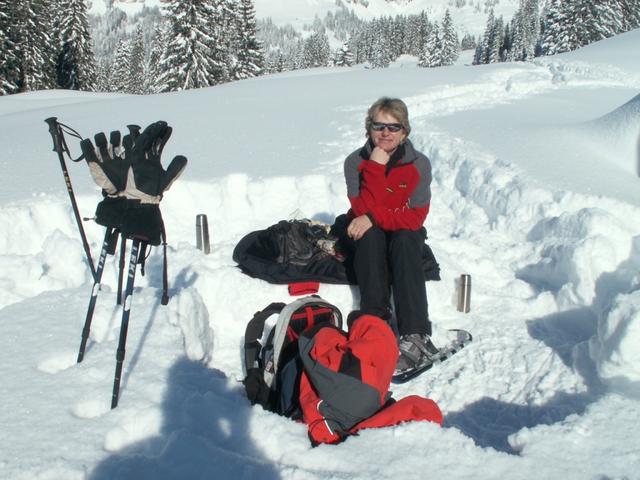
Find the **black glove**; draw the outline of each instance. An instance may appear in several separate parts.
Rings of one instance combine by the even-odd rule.
[[[95,148],[90,139],[83,139],[80,143],[81,150],[89,166],[91,174],[96,184],[102,188],[104,195],[114,196],[125,190],[129,168],[131,164],[130,157],[135,141],[139,134],[140,127],[136,125],[128,125],[129,133],[122,139],[120,131],[111,131],[109,143],[105,134],[101,132],[95,135]]]
[[[152,245],[160,245],[163,229],[163,222],[159,204],[163,194],[180,175],[186,166],[188,160],[183,156],[176,156],[165,171],[161,163],[161,157],[163,149],[173,130],[163,121],[158,121],[148,126],[136,140],[129,156],[131,163],[127,176],[126,186],[122,194],[127,199],[127,208],[124,214],[121,230],[126,236],[143,240]]]
[[[138,200],[143,204],[159,204],[163,194],[182,173],[187,163],[186,157],[179,155],[173,158],[166,171],[162,166],[161,161],[162,151],[172,132],[172,128],[163,121],[157,121],[146,128],[136,140],[130,155],[131,165],[128,173],[124,195],[127,199]]]

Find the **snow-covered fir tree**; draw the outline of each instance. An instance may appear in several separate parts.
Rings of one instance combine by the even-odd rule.
[[[475,49],[477,45],[477,43],[476,38],[472,35],[468,33],[466,33],[462,38],[460,41],[460,46],[461,50],[466,50]]]
[[[19,91],[29,91],[53,88],[55,84],[53,73],[52,50],[52,40],[49,34],[51,27],[52,4],[47,0],[24,0],[15,4],[14,29],[13,29],[18,59],[19,77],[17,82]]]
[[[131,63],[131,51],[132,43],[126,39],[121,39],[116,49],[114,57],[111,63],[111,74],[110,83],[113,91],[125,93],[131,93]]]
[[[460,46],[458,38],[449,10],[447,9],[442,21],[440,39],[440,44],[441,52],[440,50],[441,65],[445,66],[448,65],[452,65],[458,59],[460,52]]]
[[[96,72],[95,91],[102,92],[108,92],[117,91],[112,84],[112,66],[113,62],[110,58],[102,57],[96,61]]]
[[[205,87],[217,84],[224,80],[223,73],[227,70],[219,51],[223,43],[219,41],[220,26],[216,24],[218,11],[213,1],[209,0],[172,0],[167,7],[170,26],[168,43],[161,62],[162,75],[159,81],[158,91],[174,91]]]
[[[508,54],[508,59],[514,61],[531,61],[535,57],[536,47],[538,43],[540,28],[540,18],[538,0],[520,0],[519,7],[511,22],[512,47]]]
[[[431,30],[431,26],[426,13],[424,11],[417,15],[410,15],[406,18],[405,25],[405,30],[404,53],[418,57],[421,53],[423,47]]]
[[[482,64],[495,63],[505,60],[502,56],[505,37],[505,29],[502,17],[495,19],[494,10],[491,9],[488,15],[484,35],[481,43],[478,47],[474,60],[474,64]]]
[[[541,42],[542,54],[549,55],[570,51],[578,47],[579,45],[577,30],[573,21],[573,5],[568,0],[551,0],[546,9],[543,21],[544,27],[544,33]]]
[[[330,62],[331,51],[330,50],[328,38],[326,34],[322,32],[315,32],[304,41],[304,68],[328,66]]]
[[[441,54],[440,29],[438,22],[433,22],[431,30],[423,47],[423,50],[420,56],[418,65],[421,67],[436,67],[442,64]]]
[[[80,90],[91,90],[95,88],[96,69],[87,17],[87,8],[84,0],[60,0],[60,45],[56,65],[58,85],[62,88]]]
[[[617,4],[621,13],[621,18],[622,22],[621,27],[621,32],[629,31],[640,27],[640,0],[617,0]]]
[[[145,81],[144,89],[145,93],[153,93],[159,90],[158,80],[160,79],[162,73],[161,66],[161,60],[167,45],[167,35],[165,29],[167,25],[165,22],[156,26],[154,33],[150,42],[149,51],[147,58]]]
[[[333,65],[339,67],[351,67],[354,63],[354,58],[353,54],[350,49],[348,43],[344,43],[336,52],[334,58]]]
[[[404,53],[404,48],[406,29],[406,17],[398,15],[393,19],[389,19],[386,31],[392,58],[397,58]]]
[[[600,2],[583,0],[574,5],[572,22],[574,22],[577,33],[577,38],[579,46],[587,45],[593,42],[608,38],[622,31],[621,7],[615,0],[610,2]]]
[[[0,95],[6,95],[18,91],[19,76],[20,72],[19,67],[19,54],[16,41],[14,28],[16,11],[15,6],[15,2],[8,0],[0,0]]]
[[[255,11],[252,0],[240,0],[237,9],[238,13],[237,22],[237,41],[236,48],[237,64],[233,73],[233,78],[238,79],[248,78],[257,76],[261,74],[264,68],[264,58],[261,45],[257,38],[257,30],[255,16]]]
[[[391,62],[395,59],[392,49],[389,46],[389,41],[388,22],[383,18],[372,21],[368,37],[371,39],[370,49],[368,53],[367,60],[373,68],[387,68]]]
[[[129,83],[128,93],[137,94],[145,94],[145,49],[144,45],[142,28],[139,24],[133,37],[130,41],[129,56]]]
[[[544,30],[541,41],[542,53],[548,55],[570,51],[596,41],[604,39],[625,31],[640,27],[640,0],[612,0],[605,2],[597,2],[590,0],[551,0],[545,9],[543,22]]]

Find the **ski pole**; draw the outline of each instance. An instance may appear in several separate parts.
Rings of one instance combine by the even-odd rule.
[[[69,155],[69,150],[64,139],[64,134],[61,126],[56,117],[51,117],[44,120],[49,126],[49,131],[53,140],[53,151],[57,152],[70,200],[80,235],[91,273],[95,282],[96,276],[96,270],[92,258],[90,249],[82,223],[70,178],[63,155],[65,151]],[[70,128],[70,130],[80,138],[82,137]],[[82,157],[74,161],[79,161]]]
[[[90,329],[97,299],[97,296],[101,286],[101,280],[104,268],[106,257],[112,240],[113,230],[112,228],[107,228],[106,231],[95,277],[94,278],[94,283],[82,333],[81,342],[77,359],[77,363],[82,362],[84,355],[88,338],[90,333]]]
[[[119,263],[118,285],[117,294],[117,304],[120,305],[122,304],[122,289],[124,272],[125,264],[126,240],[126,236],[123,234],[121,234],[121,241]]]
[[[125,356],[125,349],[133,290],[136,269],[138,261],[138,253],[141,241],[134,238],[131,249],[129,263],[127,282],[125,296],[119,340],[118,349],[116,355],[116,367],[114,379],[111,408],[114,409],[118,404],[120,386],[123,364]]]

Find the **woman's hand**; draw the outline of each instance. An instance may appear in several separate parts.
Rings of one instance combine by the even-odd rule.
[[[379,147],[375,147],[372,151],[370,158],[373,161],[382,165],[386,165],[390,160],[390,156],[388,152]]]
[[[365,214],[357,217],[352,220],[347,229],[348,236],[355,240],[360,240],[367,230],[373,226],[371,219]]]

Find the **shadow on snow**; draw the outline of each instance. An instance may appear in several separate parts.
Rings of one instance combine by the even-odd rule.
[[[226,377],[220,372],[183,357],[170,368],[166,395],[162,404],[163,414],[163,423],[160,434],[124,448],[101,462],[90,475],[91,480],[135,479],[140,480],[150,479],[157,480],[209,478],[258,478],[272,480],[280,478],[276,466],[266,459],[252,441],[249,429],[250,408],[241,389],[230,389]]]

